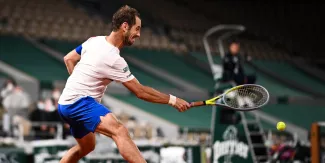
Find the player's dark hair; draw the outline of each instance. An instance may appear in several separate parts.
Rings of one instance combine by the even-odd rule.
[[[112,29],[113,31],[117,31],[124,22],[127,22],[131,28],[136,22],[136,17],[140,17],[140,16],[139,12],[135,9],[126,5],[124,6],[123,6],[113,15],[112,22]]]

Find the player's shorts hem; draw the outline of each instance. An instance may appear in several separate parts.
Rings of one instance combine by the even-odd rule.
[[[105,116],[110,113],[112,113],[108,111],[107,113],[103,113],[102,115],[99,115],[98,120],[99,121],[95,122],[94,126],[91,130],[90,132],[95,133],[96,130],[98,126],[101,122],[100,116],[101,118],[101,116]]]

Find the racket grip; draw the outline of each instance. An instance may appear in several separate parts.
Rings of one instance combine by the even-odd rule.
[[[191,102],[191,107],[195,107],[202,106],[206,105],[205,101],[197,101],[195,102]]]

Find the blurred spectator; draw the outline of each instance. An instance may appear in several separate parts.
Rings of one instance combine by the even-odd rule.
[[[61,124],[62,122],[63,128],[63,138],[64,138],[71,133],[70,132],[69,125],[63,123],[57,111],[58,104],[57,102],[61,94],[61,90],[56,88],[51,91],[51,93],[41,97],[45,99],[44,100],[40,100],[38,101],[35,109],[31,112],[30,116],[30,120],[34,122],[36,124],[33,128],[35,131],[34,139],[51,139],[55,137],[57,133],[57,124]]]
[[[237,42],[232,42],[229,47],[229,51],[225,56],[223,59],[222,64],[223,62],[223,77],[222,75],[223,81],[233,81],[238,85],[244,84],[247,83],[254,83],[255,81],[255,77],[251,76],[246,76],[245,72],[244,71],[243,65],[246,60],[249,61],[252,59],[248,56],[246,57],[240,54],[240,44]]]
[[[55,101],[55,99],[48,98],[48,99],[38,101],[37,106],[37,108],[31,113],[30,117],[31,121],[41,123],[40,125],[41,126],[35,126],[34,129],[36,132],[36,138],[39,139],[49,139],[54,138],[55,135],[57,130],[56,127],[56,125],[50,125],[45,123],[48,122],[57,122],[61,123],[61,120],[57,112],[57,107]],[[68,126],[64,125],[65,128],[68,128]],[[43,125],[42,123],[43,121],[44,123]]]
[[[129,132],[132,139],[142,140],[146,139],[147,140],[151,140],[151,139],[159,137],[160,138],[164,137],[164,135],[161,129],[153,127],[150,123],[144,120],[137,120],[135,117],[131,116],[124,112],[121,112],[115,111],[115,114],[124,126],[125,125]]]
[[[302,162],[310,162],[311,157],[310,150],[310,146],[302,144],[298,141],[296,146],[295,149],[295,154],[294,159],[295,161],[298,160]]]
[[[295,141],[295,140],[290,133],[278,133],[274,132],[276,133],[272,133],[272,141],[271,139],[272,144],[270,147],[270,154],[272,159],[271,162],[279,163],[296,162],[310,162],[310,147],[300,143],[299,141]]]
[[[5,120],[4,124],[8,124],[11,128],[10,124],[19,125],[19,124],[23,125],[24,129],[24,135],[28,135],[31,125],[28,119],[28,110],[31,103],[29,96],[21,87],[17,86],[14,82],[10,81],[9,81],[6,86],[1,92],[3,99],[2,103],[6,113],[7,118],[9,119],[3,119]]]
[[[52,93],[52,97],[54,101],[54,102],[56,105],[60,97],[61,93],[61,91],[59,89],[55,88]]]
[[[33,122],[39,122],[46,121],[46,115],[44,111],[43,112],[45,105],[44,107],[44,102],[41,100],[40,100],[37,102],[36,109],[33,110],[30,115],[30,120]],[[40,125],[42,126],[37,126],[33,127],[33,128],[35,132],[36,139],[44,139],[46,138],[43,133],[46,133],[46,125]]]
[[[4,84],[1,89],[1,100],[2,98],[1,102],[4,98],[5,97],[12,92],[17,85],[15,81],[12,79],[8,79]]]
[[[285,162],[292,161],[294,159],[295,153],[295,149],[292,147],[288,145],[284,144],[279,144],[281,145],[278,145],[274,154],[273,155],[273,159],[281,162]]]
[[[1,107],[0,118],[2,119],[5,112],[5,109],[3,107],[3,99],[9,94],[13,91],[16,86],[16,82],[12,79],[7,79],[1,88],[0,93],[0,109]]]
[[[320,149],[321,163],[325,163],[325,133],[321,133],[321,137],[319,141],[320,141]]]
[[[159,127],[157,129],[157,137],[161,138],[165,137],[165,136],[162,129]]]
[[[151,123],[145,122],[143,127],[144,127],[145,134],[145,138],[150,140],[151,139],[153,138],[153,125],[152,127]]]

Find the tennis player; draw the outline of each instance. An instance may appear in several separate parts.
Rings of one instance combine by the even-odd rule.
[[[132,45],[135,41],[135,39],[140,37],[141,21],[140,16],[136,9],[127,6],[123,6],[113,15],[112,22],[112,31],[109,36],[100,36],[92,37],[66,55],[64,59],[67,69],[70,75],[58,102],[59,104],[58,111],[63,120],[69,124],[71,132],[78,144],[73,147],[65,154],[59,163],[74,163],[95,149],[95,132],[108,136],[114,140],[120,153],[127,162],[134,163],[146,163],[137,147],[131,139],[127,130],[111,112],[111,111],[100,103],[102,97],[109,83],[113,81],[120,82],[140,99],[153,103],[168,104],[174,107],[181,112],[185,111],[190,108],[190,104],[184,100],[171,95],[164,94],[152,88],[142,85],[131,73],[126,61],[120,55],[120,49],[126,46]]]

